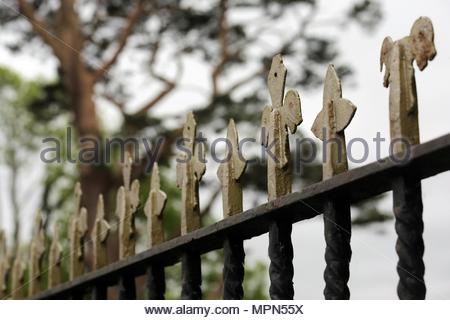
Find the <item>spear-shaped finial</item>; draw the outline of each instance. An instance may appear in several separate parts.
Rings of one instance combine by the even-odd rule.
[[[420,17],[413,25],[409,36],[403,38],[394,42],[389,36],[385,38],[382,45],[380,61],[380,68],[383,69],[383,63],[386,67],[384,78],[384,87],[390,87],[389,103],[390,113],[390,130],[394,153],[402,153],[406,151],[407,145],[405,144],[414,145],[420,143],[420,138],[418,120],[418,104],[413,63],[414,59],[421,71],[426,68],[429,60],[433,60],[436,54],[434,42],[434,32],[432,23],[430,19],[426,17]]]
[[[97,207],[96,217],[93,229],[91,234],[91,238],[93,245],[93,269],[95,270],[101,268],[107,264],[107,238],[109,233],[110,227],[109,223],[105,220],[105,216],[103,196],[100,194],[98,198]]]
[[[44,235],[42,215],[39,209],[35,218],[30,248],[29,267],[29,296],[32,296],[38,293],[40,289],[41,269],[41,264],[44,252],[45,252],[45,239]]]
[[[11,291],[11,295],[12,299],[22,299],[23,297],[24,280],[25,270],[25,264],[23,260],[22,255],[20,251],[20,247],[18,244],[15,257],[12,268]]]
[[[333,65],[329,65],[325,79],[323,97],[323,107],[317,116],[312,127],[313,133],[326,144],[324,149],[323,180],[348,170],[345,137],[344,131],[351,121],[356,111],[356,107],[348,100],[342,98],[341,84]],[[324,294],[326,299],[349,299],[350,293],[347,285],[351,252],[350,243],[351,223],[350,204],[344,199],[331,199],[323,202],[323,212],[326,248],[325,260],[327,264],[324,272],[325,286]]]
[[[140,185],[138,180],[134,180],[130,187],[131,175],[131,168],[133,160],[129,152],[125,152],[125,159],[122,170],[124,182],[123,186],[119,188],[117,195],[116,210],[116,214],[119,219],[119,255],[120,259],[126,258],[135,255],[135,237],[136,233],[134,221],[134,216],[137,210],[139,203],[139,193]]]
[[[335,175],[344,172],[348,170],[348,166],[344,131],[351,121],[356,111],[356,107],[348,100],[342,98],[342,93],[341,84],[335,69],[333,65],[329,65],[325,80],[323,96],[323,108],[317,116],[311,129],[317,138],[321,139],[326,144],[324,157],[325,161],[323,165],[323,180],[330,178]]]
[[[81,275],[84,271],[84,239],[86,235],[88,227],[87,226],[87,211],[84,207],[80,209],[81,198],[82,194],[81,186],[78,182],[75,186],[75,210],[73,214],[69,223],[70,256],[69,276],[70,280],[72,280],[77,277]]]
[[[50,246],[49,255],[48,278],[48,288],[52,288],[59,284],[61,280],[61,270],[62,251],[62,247],[59,240],[60,227],[57,221],[54,226],[52,241]]]
[[[144,210],[147,217],[148,239],[148,247],[150,248],[163,242],[164,240],[164,236],[162,220],[162,214],[167,200],[167,196],[160,188],[160,177],[158,165],[156,162],[153,165],[150,187],[149,195]]]
[[[0,229],[0,299],[2,299],[6,296],[7,292],[7,281],[10,269],[10,257],[8,256],[7,249],[6,237],[4,231]]]
[[[268,165],[268,195],[269,201],[290,193],[292,184],[291,179],[290,164],[290,156],[288,136],[288,128],[291,134],[295,133],[298,125],[302,123],[301,104],[298,92],[294,90],[289,90],[283,98],[284,93],[287,70],[283,63],[282,57],[279,54],[273,57],[271,68],[268,77],[268,84],[272,105],[265,108],[263,112],[262,121],[262,144],[269,150]]]
[[[302,121],[300,96],[296,90],[290,90],[284,95],[287,71],[280,54],[273,57],[268,77],[268,84],[272,105],[265,108],[262,117],[262,143],[268,153],[267,171],[268,200],[271,201],[291,193],[292,183],[290,164],[290,149],[288,137],[288,129],[291,134],[296,132],[298,126]],[[292,224],[275,221],[271,225],[269,231],[269,256],[271,261],[269,269],[271,284],[269,290],[271,299],[292,299],[294,294],[292,282],[293,274],[292,260],[294,255],[290,236]]]
[[[189,152],[189,154],[185,153],[180,154],[177,165],[177,186],[182,189],[182,214],[181,233],[185,234],[200,227],[199,192],[199,183],[206,169],[205,163],[200,160],[204,158],[204,150],[202,146],[197,144],[195,140],[196,136],[196,124],[194,116],[192,112],[189,112],[187,118],[183,131],[184,146]]]
[[[225,218],[238,213],[241,213],[243,209],[242,200],[242,188],[239,180],[245,170],[246,162],[242,157],[239,150],[239,139],[235,124],[233,119],[230,119],[227,131],[227,157],[225,162],[220,164],[217,174],[222,186],[223,214]]]

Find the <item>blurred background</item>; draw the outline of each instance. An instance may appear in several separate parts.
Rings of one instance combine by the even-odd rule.
[[[180,192],[175,183],[175,141],[180,135],[186,112],[193,109],[201,131],[209,140],[226,135],[225,129],[229,118],[234,118],[241,138],[259,138],[261,111],[270,102],[265,77],[273,56],[280,52],[288,69],[287,88],[296,88],[300,93],[304,121],[295,137],[313,137],[309,129],[322,106],[322,83],[328,63],[334,64],[343,82],[343,94],[359,108],[346,133],[347,138],[364,138],[369,144],[369,158],[363,163],[349,163],[352,168],[377,159],[373,140],[378,132],[389,142],[388,90],[382,86],[383,75],[379,69],[379,53],[384,36],[391,36],[394,40],[407,36],[414,21],[420,16],[430,16],[435,28],[437,56],[423,72],[416,72],[419,99],[421,139],[425,141],[448,133],[450,112],[445,107],[450,65],[450,45],[448,39],[450,3],[444,0],[419,1],[357,0],[322,1],[310,0],[121,1],[117,0],[0,0],[0,228],[6,230],[9,252],[27,251],[34,214],[39,207],[43,211],[48,242],[56,221],[66,225],[73,210],[73,188],[76,181],[82,181],[83,203],[87,208],[91,228],[98,194],[105,196],[109,221],[114,222],[115,191],[122,183],[119,148],[112,153],[112,162],[98,165],[82,165],[67,160],[67,127],[73,128],[71,151],[75,156],[80,149],[78,138],[87,135],[99,138],[145,138],[155,142],[158,137],[166,138],[158,158],[162,175],[162,187],[169,198],[164,220],[166,240],[180,234]],[[351,276],[349,284],[353,299],[396,299],[396,273],[395,234],[391,210],[391,195],[387,194],[372,201],[359,204],[352,211],[353,223]],[[450,175],[446,173],[423,182],[425,233],[425,257],[428,298],[450,299],[450,256],[448,252],[450,215],[445,211]],[[296,299],[319,299],[323,298],[324,242],[322,217],[294,225],[293,234],[295,276],[294,285]],[[268,297],[267,235],[246,241],[246,267],[245,286],[246,298],[262,299]],[[200,198],[203,224],[207,225],[222,219],[220,186],[216,176],[217,164],[210,160],[200,188]],[[265,161],[257,161],[248,167],[242,181],[244,188],[244,210],[267,202]],[[212,299],[221,297],[222,255],[221,251],[203,256],[204,296]],[[318,158],[314,163],[303,164],[294,177],[294,192],[321,179],[321,165]],[[39,159],[42,149],[49,146],[41,140],[47,137],[58,137],[64,145],[60,163],[46,164]],[[141,202],[145,203],[148,193],[148,157],[141,145],[141,159],[136,159],[132,175],[142,182]],[[180,290],[180,269],[177,265],[167,270],[168,298],[178,297]],[[138,251],[146,250],[145,216],[141,207],[137,215]],[[110,238],[110,262],[117,258],[115,233]],[[355,143],[352,149],[353,158],[360,158],[364,153],[362,145]],[[244,154],[247,159],[259,159],[258,150],[249,148]],[[389,144],[381,145],[381,156],[388,156]],[[304,148],[300,152],[308,155],[311,150]],[[66,238],[66,228],[62,228],[62,237]]]

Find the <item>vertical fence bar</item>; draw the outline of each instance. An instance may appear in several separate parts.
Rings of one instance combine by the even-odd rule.
[[[7,284],[10,277],[9,274],[10,274],[11,264],[10,259],[7,248],[6,238],[3,230],[0,230],[0,299],[2,299],[7,296],[7,291],[8,287]]]
[[[269,231],[269,252],[270,264],[269,268],[270,282],[270,286],[269,291],[271,299],[276,300],[282,300],[293,299],[294,293],[293,282],[292,282],[294,270],[292,262],[293,258],[293,248],[291,240],[292,224],[286,221],[276,221],[271,224]]]
[[[182,284],[181,299],[196,300],[202,299],[202,295],[201,286],[202,282],[201,267],[201,258],[199,254],[192,252],[188,252],[183,255],[181,260],[182,266]]]
[[[107,286],[104,285],[100,283],[98,283],[93,286],[91,290],[91,298],[94,300],[106,300],[107,298]]]
[[[271,66],[268,76],[268,87],[272,104],[264,109],[262,117],[262,143],[268,155],[267,160],[268,199],[271,201],[290,193],[292,188],[292,181],[290,165],[290,151],[288,135],[288,127],[291,134],[295,133],[298,125],[303,121],[301,113],[301,106],[299,94],[294,90],[290,90],[284,95],[287,72],[280,54],[273,57]],[[291,238],[292,225],[288,222],[276,221],[271,224],[269,231],[269,256],[271,260],[269,272],[271,282],[269,291],[272,299],[293,299],[294,292],[293,285],[293,267],[292,263],[293,253]]]
[[[153,264],[147,268],[147,281],[146,286],[148,299],[155,300],[161,300],[165,299],[165,291],[166,287],[165,282],[165,269],[163,265]]]
[[[326,262],[326,266],[324,274],[324,278],[326,285],[324,291],[324,295],[327,300],[338,299],[342,300],[350,298],[350,292],[347,283],[349,279],[349,265],[352,253],[350,244],[351,234],[351,222],[350,207],[347,203],[340,201],[329,201],[325,204],[323,213],[324,223],[324,229],[326,244],[325,258]]]
[[[223,299],[228,300],[238,300],[243,299],[244,293],[242,284],[244,279],[244,267],[245,253],[243,245],[243,241],[241,239],[227,238],[224,243],[224,261],[223,276],[224,284],[223,295]]]
[[[119,277],[118,288],[118,296],[120,300],[135,300],[136,298],[136,289],[135,280],[134,276],[131,276],[123,275]]]
[[[324,148],[323,181],[348,170],[348,165],[345,138],[345,129],[351,121],[356,111],[356,107],[348,100],[342,98],[342,90],[340,81],[333,65],[329,65],[324,82],[323,105],[322,111],[318,114],[312,127],[312,132],[323,141]],[[350,293],[347,283],[349,279],[349,267],[351,256],[350,240],[351,236],[351,218],[350,207],[344,195],[325,202],[323,215],[326,246],[325,256],[326,266],[324,273],[325,286],[324,293],[325,299],[350,299]]]
[[[434,32],[431,20],[426,17],[421,17],[414,22],[409,35],[394,42],[389,36],[385,38],[382,45],[380,62],[382,68],[385,64],[384,86],[390,88],[389,95],[389,111],[390,117],[391,153],[398,162],[408,160],[412,146],[420,143],[418,111],[418,101],[415,74],[413,64],[414,60],[422,71],[436,55],[436,50],[434,44]],[[395,227],[398,237],[396,248],[399,258],[397,268],[400,280],[397,289],[399,299],[425,299],[426,289],[423,279],[424,271],[423,255],[424,247],[422,236],[423,229],[421,185],[420,181],[406,175],[396,179],[393,183],[394,213],[396,218]]]
[[[242,187],[240,183],[240,179],[244,172],[246,165],[246,161],[241,158],[239,151],[239,139],[234,120],[230,119],[227,132],[227,154],[226,161],[220,164],[217,175],[221,184],[222,190],[223,217],[226,218],[236,214],[240,214],[243,210],[243,200]],[[235,300],[243,298],[244,293],[242,285],[244,277],[244,264],[245,254],[243,244],[243,240],[236,235],[229,235],[224,242],[223,295],[223,299],[231,299]]]
[[[399,282],[397,288],[398,295],[400,299],[424,299],[426,294],[426,288],[424,280],[424,274],[425,268],[423,260],[424,248],[423,234],[424,226],[422,216],[423,209],[421,191],[421,182],[411,177],[403,176],[395,179],[393,183],[394,214],[396,219],[395,224],[395,228],[398,238],[396,244],[396,249],[399,259],[397,266],[397,271],[399,275]]]
[[[161,190],[159,168],[156,162],[153,165],[148,198],[144,210],[147,220],[148,247],[151,248],[156,245],[161,244],[164,240],[163,213],[167,200],[167,195]],[[146,271],[147,277],[146,290],[147,288],[147,295],[149,299],[160,300],[164,299],[165,291],[165,272],[164,265],[152,262]]]
[[[177,164],[177,185],[182,191],[181,235],[184,235],[201,227],[199,201],[199,183],[206,170],[205,160],[205,151],[202,144],[198,143],[201,139],[197,139],[196,122],[193,113],[189,112],[183,130],[184,145],[190,152],[189,157],[184,151],[180,155]],[[193,251],[185,253],[182,257],[182,290],[181,295],[182,299],[202,299],[201,284],[201,258],[199,254]]]

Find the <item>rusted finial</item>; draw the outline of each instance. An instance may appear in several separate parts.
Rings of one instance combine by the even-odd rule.
[[[100,194],[98,198],[97,207],[96,217],[93,229],[91,234],[91,238],[93,245],[93,269],[95,270],[101,268],[107,264],[107,238],[109,233],[110,227],[109,223],[105,220],[105,216],[103,196]]]
[[[130,187],[131,175],[131,168],[133,161],[129,152],[125,152],[125,161],[123,165],[123,172],[124,185],[120,187],[117,194],[116,213],[119,219],[119,255],[120,259],[126,258],[134,255],[135,251],[136,233],[134,221],[134,216],[137,210],[139,203],[139,191],[140,185],[138,180],[134,180]]]
[[[220,164],[217,174],[222,186],[223,214],[225,218],[242,212],[243,208],[242,199],[242,188],[239,180],[245,170],[246,164],[239,152],[239,138],[233,118],[229,122],[227,133],[227,157],[225,162]]]
[[[61,270],[62,251],[62,247],[59,240],[60,227],[58,222],[56,222],[54,228],[52,241],[50,246],[49,255],[48,278],[48,288],[52,288],[56,286],[60,283],[61,279]]]
[[[290,193],[292,185],[290,167],[290,153],[288,137],[288,129],[291,134],[295,133],[298,125],[302,123],[301,106],[300,98],[297,91],[293,90],[289,90],[283,98],[284,93],[287,70],[283,63],[282,57],[279,54],[273,57],[271,68],[268,77],[268,85],[272,103],[272,106],[268,106],[264,109],[262,119],[262,143],[266,148],[270,148],[272,154],[274,154],[274,158],[270,156],[268,158],[268,195],[269,201]]]
[[[84,271],[84,239],[86,235],[87,231],[87,212],[84,207],[80,209],[81,198],[82,192],[81,187],[78,182],[75,186],[75,210],[69,224],[70,253],[70,258],[69,275],[70,281],[77,277],[81,275]]]
[[[41,269],[42,258],[45,251],[45,239],[44,235],[42,215],[39,209],[35,218],[30,248],[29,267],[29,296],[32,296],[38,293],[40,289]]]
[[[420,17],[413,25],[409,36],[403,38],[394,42],[389,36],[384,39],[381,51],[380,64],[381,71],[383,68],[383,63],[386,67],[384,78],[384,87],[390,87],[389,101],[390,115],[390,130],[394,153],[401,153],[405,152],[407,147],[406,143],[413,145],[420,143],[420,138],[418,120],[418,105],[414,71],[413,62],[415,60],[421,72],[428,64],[428,60],[433,60],[436,54],[436,50],[434,44],[434,32],[432,23],[430,19],[426,17]]]
[[[183,131],[184,145],[187,150],[189,150],[189,154],[185,153],[181,154],[177,160],[177,186],[182,189],[182,210],[181,233],[185,234],[194,230],[200,228],[199,189],[199,183],[206,169],[205,163],[200,160],[204,158],[204,151],[203,147],[198,145],[195,140],[196,136],[196,124],[194,116],[192,112],[188,112],[187,119]]]
[[[12,267],[11,294],[12,299],[22,299],[23,297],[24,280],[25,270],[25,264],[21,255],[20,248],[18,244],[15,259]]]
[[[323,167],[323,180],[330,178],[335,175],[344,172],[348,170],[348,166],[344,131],[351,121],[356,111],[356,107],[348,100],[342,98],[342,93],[341,84],[333,65],[329,65],[325,80],[323,96],[323,108],[317,116],[311,129],[315,136],[326,143],[326,147],[324,156],[325,160]]]
[[[148,247],[150,248],[163,242],[164,238],[162,214],[167,200],[167,196],[164,192],[160,190],[160,177],[158,165],[156,162],[153,165],[150,188],[149,195],[144,210],[147,217],[148,243]]]
[[[3,230],[0,230],[0,299],[2,299],[6,296],[7,292],[7,281],[10,269],[10,258],[7,252],[7,247],[6,238],[5,234]]]

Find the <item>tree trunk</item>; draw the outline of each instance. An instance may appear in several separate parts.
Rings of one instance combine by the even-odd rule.
[[[73,64],[68,67],[67,71],[63,71],[63,78],[68,90],[71,106],[74,112],[74,125],[78,134],[78,143],[80,150],[86,148],[99,147],[100,144],[94,145],[87,143],[79,144],[79,138],[88,137],[95,139],[101,144],[101,136],[98,126],[95,104],[93,100],[95,83],[93,78],[93,74],[85,68],[83,62],[78,59],[73,59]],[[98,195],[102,194],[106,200],[105,206],[108,213],[108,199],[109,193],[113,187],[113,177],[111,172],[106,164],[96,164],[89,161],[89,163],[81,163],[80,159],[77,159],[80,177],[79,177],[83,193],[81,205],[87,208],[88,214],[88,235],[90,236],[95,220]],[[91,266],[91,258],[92,246],[89,240],[86,247],[87,249],[86,256],[88,265]],[[110,250],[109,259],[113,261],[117,259],[117,250]]]

